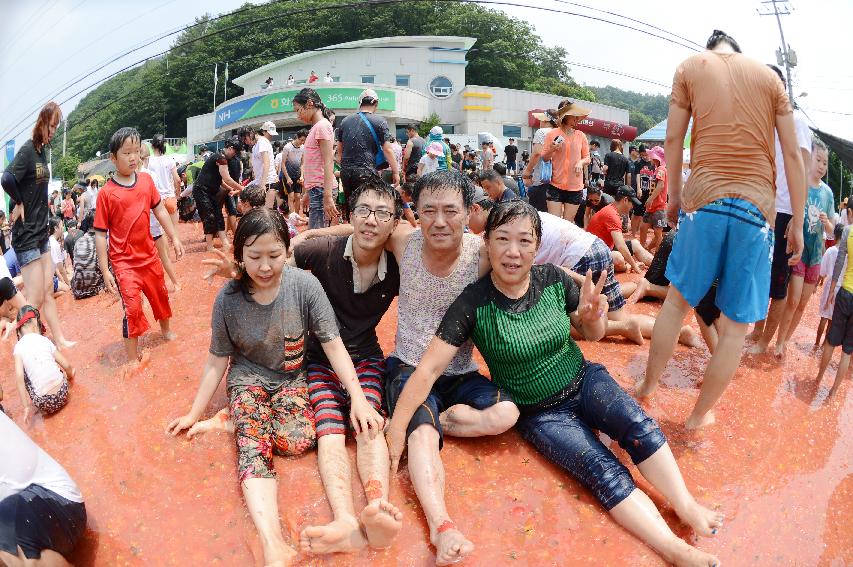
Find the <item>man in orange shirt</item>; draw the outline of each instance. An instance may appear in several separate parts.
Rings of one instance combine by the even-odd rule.
[[[721,311],[718,328],[719,342],[706,370],[698,400],[685,425],[690,430],[714,423],[713,409],[738,367],[748,324],[766,317],[770,282],[770,262],[774,240],[771,223],[775,217],[775,158],[774,131],[778,134],[790,187],[793,216],[789,225],[789,249],[793,254],[789,262],[798,263],[803,247],[802,229],[805,197],[804,167],[796,137],[791,106],[780,79],[768,67],[741,54],[737,41],[716,29],[707,42],[707,50],[682,62],[674,76],[665,147],[665,157],[670,169],[668,221],[679,226],[665,274],[672,283],[655,325],[645,377],[637,383],[637,397],[646,397],[654,391],[673,352],[684,315],[699,302],[717,281],[716,305]],[[691,115],[693,119],[690,176],[682,191],[683,141]]]
[[[547,203],[548,213],[573,222],[582,199],[582,191],[584,184],[583,170],[590,162],[589,145],[585,134],[576,129],[577,124],[585,117],[589,115],[589,110],[569,101],[562,101],[557,113],[558,127],[553,129],[546,134],[543,146],[542,159],[552,161],[552,174],[550,183],[547,189]]]

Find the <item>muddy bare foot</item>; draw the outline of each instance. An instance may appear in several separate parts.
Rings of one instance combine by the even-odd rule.
[[[783,362],[785,358],[786,354],[787,347],[786,343],[781,343],[781,344],[777,342],[773,352],[774,359],[778,362]]]
[[[273,548],[264,547],[264,567],[289,567],[294,564],[294,562],[298,554],[293,548],[283,543]]]
[[[679,335],[679,341],[681,344],[690,348],[697,348],[701,346],[701,338],[691,327],[687,326],[683,326]]]
[[[163,336],[166,341],[173,341],[177,339],[177,334],[173,331],[170,331],[166,332],[162,332]]]
[[[665,558],[670,562],[679,567],[720,567],[720,560],[715,556],[700,550],[680,540],[680,544]]]
[[[461,561],[473,552],[474,546],[455,526],[452,522],[446,521],[439,528],[436,534],[431,537],[431,541],[436,548],[436,565],[441,566],[450,565]]]
[[[686,421],[685,424],[686,429],[691,430],[696,430],[711,425],[715,422],[715,415],[713,410],[710,410],[703,416],[698,417],[692,414],[690,416]]]
[[[215,431],[223,431],[233,433],[235,429],[234,423],[230,418],[229,412],[227,408],[222,408],[216,415],[209,419],[196,422],[187,432],[187,437],[192,438],[193,436]]]
[[[706,537],[711,537],[717,535],[723,524],[724,516],[720,513],[702,506],[694,500],[682,510],[676,510],[677,514],[682,521],[692,527],[697,534]]]
[[[644,345],[644,339],[641,327],[640,322],[635,319],[631,319],[628,323],[624,336],[628,339],[640,346]]]
[[[646,398],[650,396],[654,393],[657,388],[658,384],[657,383],[653,383],[646,378],[642,378],[635,382],[634,392],[635,397],[640,398]]]
[[[750,355],[758,355],[763,354],[767,351],[768,345],[762,343],[759,336],[757,342],[747,349],[746,353]]]
[[[340,519],[323,526],[309,526],[300,533],[300,548],[304,553],[323,554],[355,551],[366,546],[367,541],[356,518],[352,517],[351,519]]]
[[[382,500],[375,500],[363,509],[360,518],[370,547],[380,549],[389,547],[402,527],[403,514],[389,502]]]

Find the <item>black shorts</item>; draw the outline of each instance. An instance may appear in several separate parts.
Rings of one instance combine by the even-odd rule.
[[[471,372],[460,375],[442,375],[434,384],[427,398],[417,409],[408,425],[406,434],[407,438],[419,425],[430,424],[439,432],[439,448],[443,447],[443,433],[439,418],[440,413],[456,404],[465,404],[481,411],[502,401],[512,401],[511,397],[490,380],[477,372]],[[386,364],[385,401],[387,414],[393,417],[393,411],[407,381],[416,369],[394,357],[388,357]]]
[[[342,168],[340,178],[343,189],[345,201],[341,208],[345,220],[349,221],[349,201],[351,196],[355,191],[359,187],[372,176],[377,175],[377,171],[361,168]]]
[[[226,194],[223,199],[223,203],[227,212],[228,216],[237,216],[238,212],[236,206],[236,197],[229,194]]]
[[[785,299],[787,295],[787,289],[792,271],[792,267],[788,265],[788,260],[791,256],[786,252],[787,242],[785,237],[785,233],[792,216],[789,214],[777,211],[774,230],[775,236],[771,268],[770,285],[769,297],[772,299]]]
[[[721,310],[715,305],[717,286],[716,281],[709,290],[696,306],[695,309],[696,314],[701,318],[705,325],[710,327],[720,316]]]
[[[294,179],[291,184],[287,188],[287,194],[300,194],[303,192],[303,188],[302,183]]]
[[[534,186],[528,188],[527,193],[529,203],[540,212],[547,212],[547,199],[546,197],[548,184],[542,184]]]
[[[665,274],[669,256],[671,252],[676,233],[676,231],[669,231],[663,238],[644,276],[646,280],[653,284],[665,287],[671,283]]]
[[[829,330],[827,334],[826,340],[829,345],[834,347],[841,346],[844,353],[849,355],[853,353],[853,294],[841,287],[836,296]]]
[[[546,184],[546,200],[552,202],[557,202],[563,204],[580,205],[582,202],[582,190],[574,191],[562,190],[550,184]]]
[[[214,235],[225,230],[225,223],[222,211],[222,206],[215,197],[207,188],[195,185],[193,189],[193,197],[196,204],[196,208],[203,225],[203,231],[205,235]]]
[[[62,555],[67,559],[85,532],[87,515],[84,504],[71,501],[39,485],[31,484],[22,491],[7,497],[0,502],[0,550],[17,557],[19,546],[23,551],[25,556],[30,559],[40,559],[42,550],[52,550]]]

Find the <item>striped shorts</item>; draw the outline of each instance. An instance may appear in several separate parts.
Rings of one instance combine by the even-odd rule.
[[[610,313],[624,307],[626,303],[619,283],[615,276],[615,271],[610,250],[602,240],[596,238],[594,242],[572,269],[574,271],[582,276],[586,275],[587,270],[592,270],[593,281],[597,282],[598,278],[602,271],[607,270],[607,276],[602,291],[607,298]]]
[[[349,395],[333,370],[325,364],[311,363],[307,364],[309,398],[315,413],[317,438],[332,434],[346,434],[348,422]],[[375,410],[381,413],[385,367],[385,360],[381,358],[368,358],[358,361],[354,365],[361,387],[367,400]]]

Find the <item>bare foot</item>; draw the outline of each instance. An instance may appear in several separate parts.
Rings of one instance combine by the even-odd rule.
[[[175,332],[170,330],[170,331],[162,333],[165,340],[168,341],[173,341],[177,339],[177,336]]]
[[[123,379],[129,378],[147,366],[150,361],[150,352],[144,349],[138,356],[136,361],[128,362],[122,369],[121,374]]]
[[[706,537],[715,536],[722,527],[724,518],[722,514],[702,506],[694,500],[682,510],[675,510],[682,521],[692,527],[697,534]]]
[[[298,553],[287,544],[282,542],[275,546],[264,546],[264,567],[290,567],[293,563]]]
[[[224,431],[232,434],[235,430],[234,422],[230,418],[228,408],[222,408],[216,415],[209,419],[196,422],[187,432],[187,437],[191,438],[196,435],[207,433],[213,431]]]
[[[436,548],[436,565],[441,566],[453,564],[459,562],[472,553],[474,549],[474,545],[456,528],[452,522],[446,521],[439,529],[435,535],[431,537],[431,541]],[[445,529],[441,529],[446,525],[451,526]]]
[[[353,518],[336,520],[324,526],[308,526],[300,533],[300,549],[304,552],[314,554],[323,554],[355,551],[362,548],[367,544],[367,540],[361,530],[358,520]]]
[[[630,297],[630,302],[635,303],[639,301],[645,297],[648,292],[650,283],[645,277],[641,277],[637,283],[636,288]]]
[[[688,544],[681,539],[673,550],[664,556],[668,561],[679,567],[718,567],[720,563],[719,559],[715,556],[700,550]]]
[[[58,341],[56,344],[57,347],[61,349],[69,349],[75,346],[78,343],[75,341],[70,341],[66,339],[61,340],[63,341]]]
[[[656,383],[652,383],[644,377],[635,382],[634,393],[635,397],[640,398],[646,398],[650,396],[654,393],[657,388],[658,384]]]
[[[715,422],[715,414],[713,410],[709,410],[704,416],[697,417],[692,414],[689,416],[685,423],[686,430],[696,430],[711,425]]]
[[[765,353],[769,345],[763,343],[759,338],[752,346],[747,349],[746,353],[750,355],[759,355]]]
[[[682,328],[679,335],[679,341],[681,344],[690,348],[697,348],[701,346],[701,339],[699,335],[690,327],[685,325]]]
[[[774,349],[773,355],[776,361],[780,363],[784,361],[786,354],[787,346],[785,342],[781,343],[777,342]]]
[[[753,331],[747,334],[745,338],[748,341],[760,341],[763,334],[763,329],[753,329]]]
[[[638,320],[632,318],[628,322],[628,326],[624,336],[628,339],[640,346],[644,345],[644,340],[640,323]]]
[[[402,526],[403,515],[395,506],[384,500],[375,500],[363,509],[360,518],[370,547],[380,549],[389,547]]]

